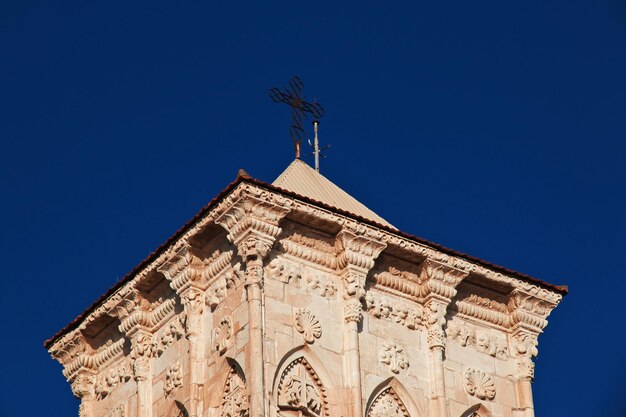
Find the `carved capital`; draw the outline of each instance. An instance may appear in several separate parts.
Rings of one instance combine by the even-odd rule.
[[[529,332],[540,333],[547,324],[547,317],[556,306],[556,303],[549,300],[530,293],[521,289],[516,289],[511,292],[508,305],[508,309],[510,312],[512,325],[516,328],[528,330]]]
[[[175,253],[170,259],[161,265],[158,269],[170,282],[170,286],[178,293],[180,293],[190,286],[206,289],[207,285],[205,276],[206,264],[197,256],[193,253],[189,245],[185,244],[182,248]]]
[[[538,339],[537,341],[538,334],[520,330],[519,330],[511,335],[512,353],[516,356],[518,376],[516,377],[520,380],[524,380],[533,381],[534,377],[534,363],[532,359],[538,355]]]
[[[344,298],[356,298],[360,301],[365,295],[365,291],[364,287],[366,278],[368,273],[373,267],[376,259],[387,245],[373,238],[345,228],[337,234],[337,238],[341,245],[341,251],[337,259],[337,264],[339,268],[343,270]]]
[[[344,320],[347,322],[360,322],[362,318],[362,305],[359,300],[355,298],[351,298],[344,301]]]
[[[280,220],[289,212],[287,208],[249,196],[243,196],[227,209],[214,221],[225,228],[228,233],[228,238],[237,248],[240,256],[246,261],[251,258],[264,258],[272,247],[275,239],[281,232],[279,225]]]
[[[131,351],[130,356],[132,360],[133,371],[135,380],[139,381],[148,379],[151,375],[151,364],[150,359],[152,355],[152,334],[144,331],[137,331],[131,339]]]
[[[75,397],[85,400],[89,400],[95,398],[95,371],[85,370],[81,370],[74,379],[71,383],[71,388],[73,393]]]
[[[431,259],[427,259],[422,263],[421,283],[421,295],[426,298],[436,298],[449,302],[456,294],[456,287],[464,278],[468,276],[468,273]]]
[[[424,310],[425,318],[425,322],[427,329],[427,340],[429,348],[432,349],[438,348],[443,349],[445,348],[445,334],[444,327],[446,322],[445,317],[447,306],[448,304],[432,299],[427,302]]]

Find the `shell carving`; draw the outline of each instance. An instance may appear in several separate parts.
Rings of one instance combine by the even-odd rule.
[[[472,369],[471,368],[466,370],[464,374],[465,388],[467,393],[482,400],[493,400],[496,394],[495,383],[492,376],[478,370]]]
[[[322,333],[321,325],[319,321],[312,312],[306,309],[297,309],[294,313],[294,324],[297,331],[303,334],[304,340],[309,344],[314,342],[316,338],[318,339],[321,337]]]

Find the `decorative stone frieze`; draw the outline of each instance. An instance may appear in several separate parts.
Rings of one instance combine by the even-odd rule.
[[[423,310],[422,306],[414,303],[413,307],[409,307],[405,304],[393,299],[368,291],[365,297],[366,309],[368,313],[377,318],[386,320],[403,325],[412,330],[416,330],[422,321]]]
[[[283,282],[298,285],[305,288],[310,291],[325,297],[330,297],[337,293],[337,287],[335,283],[335,279],[327,273],[310,268],[303,267],[281,258],[273,258],[265,268],[265,271],[268,277]]]
[[[159,334],[154,336],[153,340],[152,353],[153,356],[158,357],[170,346],[176,341],[182,338],[186,333],[186,316],[182,314],[170,320],[168,324],[163,327],[166,329]]]
[[[314,314],[310,310],[299,308],[294,311],[293,321],[294,319],[294,326],[298,332],[302,334],[306,343],[312,344],[315,340],[320,338],[322,334],[321,324]]]
[[[96,399],[100,400],[106,397],[114,391],[119,386],[129,381],[133,377],[132,368],[128,361],[125,360],[116,366],[112,367],[99,375],[96,381],[95,389]]]
[[[481,371],[470,368],[464,372],[464,386],[465,390],[468,394],[476,397],[482,400],[493,400],[496,395],[495,383],[493,377]]]
[[[374,274],[374,280],[378,286],[382,286],[388,291],[390,290],[395,293],[408,298],[417,299],[421,296],[421,290],[420,290],[422,281],[419,275],[415,272],[401,270],[393,266],[389,266],[386,270]]]
[[[472,347],[478,351],[500,359],[506,359],[508,356],[508,348],[505,340],[491,335],[485,331],[475,330],[464,325],[449,323],[446,328],[446,332],[449,339],[454,341],[464,347]]]
[[[183,372],[181,364],[177,361],[167,370],[163,387],[164,391],[166,397],[168,397],[178,388],[182,386],[183,380]]]
[[[231,316],[223,316],[219,321],[218,325],[213,331],[213,350],[220,355],[224,354],[233,343],[233,324]]]
[[[409,367],[409,363],[407,355],[404,352],[404,348],[395,343],[382,343],[379,353],[379,361],[384,364],[388,365],[390,370],[395,374],[401,373],[399,372]]]
[[[105,416],[108,417],[126,417],[127,414],[125,405],[118,405],[108,412]]]
[[[287,237],[281,240],[280,243],[282,249],[286,255],[312,263],[333,270],[337,268],[337,257],[338,251],[337,247],[328,240],[320,238],[314,238],[302,235],[296,232],[294,232]]]

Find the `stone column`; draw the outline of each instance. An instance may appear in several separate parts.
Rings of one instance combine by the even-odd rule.
[[[208,335],[204,328],[203,318],[205,301],[205,293],[208,286],[205,275],[206,266],[203,261],[194,255],[191,248],[186,245],[158,269],[170,282],[170,286],[177,292],[184,307],[186,318],[186,336],[189,341],[190,369],[190,404],[189,411],[190,417],[202,416],[204,411],[203,394],[203,389],[206,379],[207,359],[205,353],[205,341]]]
[[[128,332],[131,342],[131,355],[134,379],[137,383],[137,417],[152,417],[153,413],[152,406],[153,402],[152,387],[152,365],[151,357],[152,333],[139,327],[135,327]]]
[[[244,195],[229,207],[225,207],[223,213],[217,217],[216,222],[228,231],[228,238],[237,248],[239,256],[243,259],[246,267],[245,276],[245,285],[247,294],[249,339],[247,353],[248,370],[249,410],[250,417],[265,417],[265,399],[266,391],[264,377],[264,350],[262,293],[263,289],[263,260],[269,253],[277,236],[281,233],[282,229],[278,226],[281,219],[289,212],[288,208],[250,196]]]
[[[446,335],[445,334],[446,314],[448,307],[456,293],[456,287],[468,274],[464,272],[435,261],[428,259],[423,262],[421,278],[422,282],[422,292],[425,298],[425,323],[427,328],[428,358],[430,385],[430,408],[432,417],[447,417],[448,413],[446,401],[444,370],[444,360]]]
[[[342,270],[344,305],[344,349],[348,366],[348,387],[351,393],[352,401],[351,413],[352,417],[363,417],[363,401],[361,377],[359,338],[359,324],[362,319],[362,301],[365,295],[365,283],[368,273],[374,265],[375,260],[386,246],[374,237],[368,237],[344,228],[337,236],[342,246],[343,250],[338,259],[338,265]]]
[[[80,417],[93,417],[93,403],[95,400],[94,383],[95,385],[95,371],[84,368],[78,371],[74,379],[71,383],[71,388],[74,395],[80,399],[79,414]]]
[[[516,356],[517,370],[515,378],[517,405],[518,410],[522,411],[524,417],[534,417],[534,405],[532,393],[532,382],[534,378],[534,364],[533,359],[538,355],[538,338],[547,324],[547,317],[561,299],[560,295],[533,286],[525,289],[516,288],[511,292],[508,307],[511,317],[512,327],[510,339],[510,351]]]

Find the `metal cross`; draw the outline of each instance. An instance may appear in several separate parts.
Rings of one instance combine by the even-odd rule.
[[[302,120],[309,114],[313,115],[315,120],[323,116],[325,112],[321,105],[317,102],[311,103],[305,101],[301,94],[304,88],[304,84],[299,77],[295,76],[290,79],[288,86],[282,91],[275,87],[269,90],[269,97],[276,103],[284,103],[289,105],[292,110],[292,123],[289,130],[292,139],[294,143],[296,158],[300,160],[300,150],[305,134],[302,124]]]

